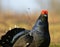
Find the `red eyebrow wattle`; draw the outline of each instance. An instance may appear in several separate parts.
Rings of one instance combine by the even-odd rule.
[[[47,10],[43,10],[42,9],[41,14],[45,15],[43,14],[48,14],[48,11]]]

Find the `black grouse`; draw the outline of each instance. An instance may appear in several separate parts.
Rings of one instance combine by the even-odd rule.
[[[9,30],[6,34],[1,37],[0,44],[2,47],[14,47],[14,45],[19,38],[21,38],[19,42],[20,42],[20,43],[19,47],[49,47],[50,41],[49,27],[48,22],[48,11],[46,10],[42,10],[41,15],[40,15],[32,29],[33,30],[27,30],[23,28],[16,28]],[[23,41],[22,42],[22,40],[23,40]]]

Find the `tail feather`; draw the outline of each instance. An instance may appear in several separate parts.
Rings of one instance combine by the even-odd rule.
[[[4,35],[1,37],[0,44],[2,46],[7,47],[7,45],[12,46],[13,46],[15,42],[16,42],[19,37],[23,36],[28,33],[27,30],[19,28],[15,28],[11,30],[10,30]]]

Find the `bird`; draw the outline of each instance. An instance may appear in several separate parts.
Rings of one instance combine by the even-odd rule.
[[[48,11],[46,10],[42,10],[40,15],[36,21],[36,22],[32,28],[32,30],[28,30],[23,28],[16,28],[9,30],[6,34],[1,37],[0,44],[2,47],[13,47],[15,43],[16,43],[18,39],[20,39],[19,43],[20,41],[20,46],[18,47],[49,47],[50,43],[50,38],[49,29],[48,16]]]

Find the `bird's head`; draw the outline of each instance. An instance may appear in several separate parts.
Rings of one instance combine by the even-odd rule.
[[[46,10],[42,10],[41,13],[40,17],[37,19],[39,19],[43,22],[46,22],[48,19],[48,11]]]

